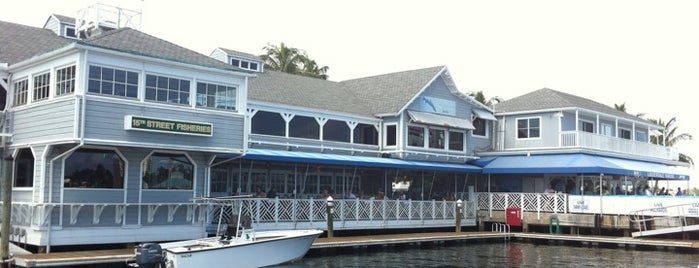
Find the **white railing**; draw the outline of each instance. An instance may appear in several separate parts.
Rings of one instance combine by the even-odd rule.
[[[645,209],[637,210],[630,212],[630,219],[636,226],[639,231],[639,236],[643,236],[643,232],[648,232],[653,230],[672,229],[682,228],[688,226],[687,217],[696,218],[699,214],[699,202],[691,203],[667,206],[657,206]],[[662,222],[666,225],[658,229],[657,226],[650,227],[653,222]]]
[[[535,212],[539,213],[543,212],[548,213],[568,213],[568,195],[560,193],[504,193],[497,192],[493,193],[478,193],[478,205],[479,210],[488,211],[492,218],[492,211],[503,211],[509,208],[514,207],[521,208],[522,212]]]
[[[660,158],[671,160],[678,160],[679,156],[678,149],[671,147],[666,147],[648,143],[624,139],[580,131],[562,131],[560,134],[560,147],[572,147],[589,148],[622,153]]]
[[[335,199],[334,203],[333,214],[334,221],[346,223],[344,229],[353,229],[360,226],[364,228],[380,227],[384,228],[406,226],[404,225],[428,227],[453,226],[456,215],[456,201],[378,200],[356,199]],[[253,225],[258,229],[272,229],[276,226],[286,226],[291,224],[295,225],[323,227],[327,220],[326,209],[327,201],[323,199],[255,199],[242,199],[243,204],[242,215],[250,217]],[[210,217],[215,224],[221,208],[223,208],[222,221],[227,222],[237,211],[237,204],[228,206],[216,207],[211,211]],[[477,206],[475,201],[464,201],[463,219],[471,220],[475,223]]]

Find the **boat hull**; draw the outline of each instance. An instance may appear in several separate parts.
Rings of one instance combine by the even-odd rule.
[[[317,230],[291,230],[289,231],[271,231],[251,233],[255,238],[244,237],[236,242],[220,244],[218,238],[196,240],[191,245],[184,242],[178,242],[166,244],[161,244],[164,251],[166,267],[177,268],[206,267],[217,267],[221,268],[234,267],[261,267],[275,265],[293,261],[302,258],[310,248],[313,242],[323,231]],[[208,243],[213,246],[201,247],[202,243]]]

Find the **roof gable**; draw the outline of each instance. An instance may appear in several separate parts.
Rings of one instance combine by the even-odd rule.
[[[253,60],[262,62],[261,61],[261,59],[257,56],[252,54],[234,50],[219,47],[218,49],[219,49],[230,57],[231,56],[237,57],[239,58]]]

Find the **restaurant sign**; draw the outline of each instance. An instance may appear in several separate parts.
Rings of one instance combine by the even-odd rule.
[[[131,115],[125,115],[125,130],[149,131],[154,132],[159,132],[176,134],[206,136],[212,136],[213,130],[213,125],[209,123],[199,123],[182,121],[178,121],[161,119],[142,117]]]

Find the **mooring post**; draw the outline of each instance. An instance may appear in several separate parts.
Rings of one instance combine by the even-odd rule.
[[[456,210],[456,232],[459,233],[461,232],[462,211],[463,207],[463,201],[460,199],[459,198],[456,202],[457,205]]]
[[[333,206],[334,208],[334,202],[332,196],[328,196],[326,205],[327,223],[327,238],[333,238],[333,215],[334,211]]]

